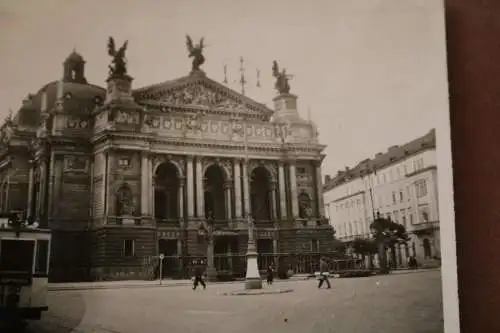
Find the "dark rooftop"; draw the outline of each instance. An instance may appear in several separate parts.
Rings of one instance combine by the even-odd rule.
[[[388,148],[387,152],[383,153],[377,153],[373,159],[368,158],[360,162],[353,168],[347,168],[344,170],[339,170],[334,177],[328,175],[324,177],[326,180],[322,190],[326,191],[329,190],[360,177],[371,172],[379,170],[413,155],[425,150],[436,147],[435,129],[433,129],[425,135],[400,146],[395,145]]]

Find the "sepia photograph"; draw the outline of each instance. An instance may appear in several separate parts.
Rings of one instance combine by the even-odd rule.
[[[0,332],[83,333],[232,332],[458,333],[457,276],[444,5],[442,1],[413,0],[237,1],[81,0],[8,0],[0,4],[0,281]]]

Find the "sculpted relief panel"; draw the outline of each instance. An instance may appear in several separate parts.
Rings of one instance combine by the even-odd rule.
[[[166,135],[172,135],[176,131],[183,135],[190,134],[198,134],[200,133],[215,137],[221,137],[225,140],[237,138],[243,140],[243,124],[229,120],[207,119],[201,119],[198,117],[166,116],[148,115],[146,119],[145,124],[154,132],[160,133],[164,131]],[[247,124],[247,138],[252,141],[274,142],[278,140],[283,141],[291,134],[291,130],[285,125],[279,126],[267,123],[260,124]]]
[[[170,91],[160,99],[160,102],[174,106],[187,106],[191,105],[202,106],[209,108],[240,109],[246,107],[240,102],[227,96],[221,92],[209,88],[200,84],[194,84],[184,87],[183,89]]]

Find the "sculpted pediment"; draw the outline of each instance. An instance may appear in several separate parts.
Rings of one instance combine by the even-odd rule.
[[[159,103],[166,108],[171,107],[199,107],[209,109],[218,109],[236,111],[251,111],[259,113],[270,114],[272,111],[262,104],[236,92],[223,85],[211,80],[207,78],[192,80],[189,78],[176,83],[171,82],[138,91],[137,101],[142,102],[153,101]]]

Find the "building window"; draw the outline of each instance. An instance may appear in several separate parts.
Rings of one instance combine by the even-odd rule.
[[[118,162],[119,167],[124,168],[126,168],[130,166],[130,162],[131,162],[129,158],[120,158]]]
[[[413,215],[410,211],[409,216],[410,224],[414,224]]]
[[[423,197],[427,195],[427,190],[426,181],[424,180],[420,180],[416,182],[415,183],[417,199]]]
[[[408,174],[407,173],[407,167],[405,164],[403,167],[404,171],[404,175]]]
[[[123,256],[128,257],[133,257],[135,254],[135,240],[131,239],[125,239],[123,243]]]
[[[406,220],[406,216],[402,213],[402,224],[406,229],[407,225]]]
[[[403,202],[404,201],[404,197],[403,192],[404,191],[400,190],[399,195],[400,202]]]
[[[428,212],[424,212],[426,211],[422,212],[422,218],[423,222],[427,222],[429,221],[429,217]]]
[[[312,239],[311,242],[311,252],[315,252],[313,253],[319,252],[319,241],[315,239]]]
[[[396,192],[392,192],[392,196],[393,204],[396,204]]]

